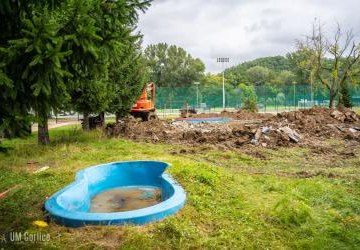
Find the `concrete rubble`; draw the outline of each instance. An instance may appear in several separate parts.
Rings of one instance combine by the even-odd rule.
[[[220,114],[203,114],[195,115],[191,118],[223,117],[232,118],[231,122],[217,123],[204,122],[196,123],[191,123],[184,121],[176,120],[168,121],[154,120],[147,122],[142,122],[132,119],[126,119],[116,124],[111,124],[106,127],[105,131],[108,137],[120,137],[156,143],[158,142],[176,144],[196,145],[207,144],[224,148],[240,148],[246,145],[251,145],[270,148],[295,145],[308,145],[312,144],[316,141],[334,138],[345,140],[351,140],[360,142],[360,118],[356,113],[348,109],[337,110],[324,108],[315,107],[315,108],[280,113],[276,115],[251,113],[243,111],[233,112],[224,112]]]

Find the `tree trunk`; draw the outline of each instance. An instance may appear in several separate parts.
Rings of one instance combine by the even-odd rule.
[[[344,108],[345,106],[344,105],[343,96],[344,95],[340,94],[338,99],[338,103],[337,108],[340,109]]]
[[[116,118],[116,123],[118,123],[120,119],[120,115],[117,111],[115,114]]]
[[[82,126],[83,130],[90,130],[89,118],[89,114],[88,112],[84,112],[83,115],[83,121]]]
[[[335,108],[335,100],[336,94],[330,92],[330,101],[329,99],[330,103],[329,104],[329,108]]]
[[[99,115],[102,122],[101,126],[104,127],[105,125],[105,112],[101,112]]]
[[[48,128],[48,118],[43,116],[42,121],[41,120],[38,124],[38,144],[41,145],[48,145],[50,142]]]

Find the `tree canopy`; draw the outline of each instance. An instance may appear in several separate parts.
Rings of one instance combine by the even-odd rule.
[[[126,54],[134,55],[136,46],[130,46],[139,42],[140,36],[132,34],[138,18],[138,11],[146,11],[151,1],[145,0],[129,0],[125,1],[101,0],[69,0],[61,1],[51,0],[33,1],[17,0],[13,1],[5,0],[0,3],[1,32],[0,37],[0,80],[1,102],[7,104],[6,108],[1,110],[1,127],[8,126],[13,123],[22,122],[31,112],[39,123],[39,143],[45,144],[50,143],[47,128],[47,120],[51,113],[56,112],[70,102],[76,110],[89,113],[105,111],[109,107],[112,98],[118,98],[109,91],[115,89],[110,87],[119,81],[130,85],[134,84],[140,89],[140,84],[129,80],[134,78],[134,74],[125,74],[121,77],[114,77],[113,72],[109,73],[113,67],[123,65],[121,59]]]
[[[306,52],[305,57],[299,62],[305,65],[305,70],[309,71],[310,79],[317,81],[328,90],[330,98],[329,107],[335,107],[335,99],[338,95],[340,105],[345,105],[350,106],[349,94],[347,89],[349,83],[357,82],[360,72],[360,50],[359,43],[355,39],[354,35],[351,30],[344,33],[339,25],[338,26],[332,38],[326,36],[323,30],[323,25],[319,22],[315,22],[313,25],[313,30],[311,35],[309,35],[305,41],[298,41],[298,51],[303,53]]]
[[[182,48],[174,45],[169,45],[165,43],[160,43],[153,45],[149,45],[144,52],[145,59],[150,71],[150,79],[159,86],[169,87],[184,86],[189,86],[194,82],[198,81],[203,77],[205,69],[204,63],[199,58],[194,58]]]
[[[282,84],[288,83],[298,76],[293,72],[293,68],[290,61],[287,57],[279,56],[275,56],[271,57],[258,58],[254,60],[242,63],[238,65],[229,68],[225,70],[225,74],[227,79],[229,83],[235,87],[241,82],[242,83],[260,85],[264,85],[265,83]]]

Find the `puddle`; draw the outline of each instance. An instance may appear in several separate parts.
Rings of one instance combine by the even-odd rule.
[[[161,202],[161,190],[156,187],[137,187],[133,188],[117,188],[106,191],[101,193],[97,195],[92,199],[91,204],[90,213],[102,213],[121,212],[139,209],[155,205]]]
[[[222,117],[217,117],[215,118],[197,118],[191,119],[193,118],[187,118],[180,121],[184,121],[188,123],[220,123],[230,122],[234,119]]]

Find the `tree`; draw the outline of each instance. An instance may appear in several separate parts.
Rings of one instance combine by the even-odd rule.
[[[20,137],[28,135],[31,131],[31,116],[27,112],[28,108],[28,104],[24,96],[15,89],[14,82],[5,74],[6,68],[6,62],[9,60],[6,55],[6,51],[0,48],[0,101],[1,105],[0,112],[0,137],[4,136],[7,138]]]
[[[64,1],[52,0],[29,1],[21,0],[5,0],[0,3],[0,11],[1,27],[4,31],[0,36],[0,89],[6,92],[0,97],[10,104],[0,119],[10,121],[20,121],[8,115],[13,113],[25,118],[29,112],[34,112],[39,125],[38,142],[42,144],[49,144],[49,137],[47,123],[50,114],[57,111],[71,100],[74,106],[87,112],[105,110],[109,99],[109,84],[114,82],[109,81],[108,72],[111,65],[111,58],[118,57],[120,53],[127,53],[120,49],[126,41],[132,40],[133,35],[130,34],[134,27],[138,16],[138,11],[145,11],[150,4],[149,0],[129,0],[125,1],[99,0],[68,0]]]
[[[137,20],[137,10],[145,11],[149,5],[149,1],[95,1],[94,4],[82,4],[75,9],[85,8],[82,6],[87,6],[84,11],[88,15],[76,15],[75,20],[80,23],[86,23],[87,26],[79,31],[78,26],[74,21],[67,26],[68,32],[78,39],[79,37],[85,39],[80,43],[72,42],[70,46],[75,52],[72,59],[74,65],[71,69],[75,77],[72,93],[72,102],[76,110],[84,114],[83,124],[84,129],[89,129],[89,117],[90,113],[102,113],[107,110],[119,114],[119,106],[113,103],[127,103],[121,108],[129,110],[132,105],[128,102],[135,99],[143,82],[138,83],[134,76],[134,71],[136,71],[137,77],[141,78],[144,74],[135,68],[139,67],[133,51],[135,47],[139,47],[139,40],[141,36],[137,34],[133,36],[132,32],[135,27]],[[120,82],[123,83],[121,91],[118,87]],[[111,104],[113,109],[108,109]],[[91,31],[84,34],[84,31]],[[90,39],[88,39],[90,33]]]
[[[149,45],[144,52],[145,59],[150,71],[150,80],[154,82],[159,86],[173,87],[178,86],[190,86],[194,82],[199,81],[203,77],[205,68],[204,64],[199,58],[194,58],[182,48],[164,43],[160,43],[155,45]]]
[[[326,87],[329,93],[330,99],[329,107],[333,108],[335,105],[335,99],[340,92],[339,99],[339,104],[343,105],[344,98],[342,89],[346,88],[349,81],[360,73],[358,65],[360,61],[360,53],[359,46],[355,41],[352,31],[347,31],[344,35],[339,24],[332,39],[325,36],[320,22],[318,22],[313,24],[313,28],[312,35],[307,37],[306,41],[300,41],[298,44],[298,48],[306,48],[311,54],[306,58],[310,66],[311,64],[311,71],[315,78],[320,81],[322,85]]]
[[[272,81],[272,83],[276,84],[277,85],[281,85],[290,84],[296,80],[296,77],[294,73],[290,71],[286,70],[284,70],[277,74],[276,75]]]
[[[308,83],[310,80],[310,84],[313,85],[314,78],[314,74],[312,74],[312,62],[311,60],[312,56],[312,51],[301,43],[300,42],[297,46],[297,50],[294,52],[288,53],[286,57],[288,59],[292,66],[293,72],[295,73],[296,77],[295,81],[299,83]]]
[[[5,0],[0,2],[0,53],[0,101],[1,105],[0,112],[0,135],[9,138],[28,135],[31,131],[31,121],[33,120],[33,116],[29,114],[30,104],[25,92],[23,91],[24,87],[18,79],[10,77],[14,75],[19,76],[18,70],[21,60],[16,62],[12,68],[8,67],[8,64],[13,60],[14,50],[7,49],[8,41],[16,39],[20,36],[20,29],[21,19],[19,18],[20,6],[24,4],[25,1],[15,1]]]
[[[49,144],[49,138],[47,126],[47,121],[51,111],[60,106],[68,97],[65,82],[66,78],[71,76],[63,67],[63,62],[65,57],[72,53],[62,46],[64,42],[63,37],[59,36],[58,32],[61,26],[59,16],[54,15],[47,6],[43,7],[35,5],[23,3],[22,9],[16,10],[21,20],[21,24],[18,30],[12,30],[13,34],[13,39],[9,38],[0,46],[6,46],[3,50],[8,58],[5,68],[6,73],[13,82],[14,92],[24,97],[27,100],[15,100],[13,101],[25,103],[27,109],[31,108],[35,113],[39,125],[38,134],[38,140],[40,144]],[[27,11],[31,6],[31,12]]]
[[[341,88],[340,89],[340,95],[342,99],[341,105],[342,103],[345,107],[349,108],[352,108],[353,104],[352,103],[351,97],[348,85],[346,84],[344,84],[346,85]]]
[[[223,81],[222,75],[218,74],[214,74],[208,73],[202,78],[204,79],[201,79],[201,83],[205,85],[206,86],[214,85],[217,86],[221,86],[222,88],[222,79]]]
[[[277,103],[281,104],[279,105],[284,105],[286,98],[284,93],[281,92],[277,94],[276,99]]]
[[[111,91],[113,94],[110,105],[110,110],[115,113],[117,121],[129,113],[131,107],[135,102],[145,84],[148,77],[148,74],[146,66],[145,61],[141,53],[140,46],[135,44],[129,44],[126,49],[126,53],[123,53],[121,57],[119,57],[117,61],[114,61],[110,70],[109,76],[113,83],[111,87]]]
[[[248,78],[252,83],[257,85],[264,84],[268,81],[270,81],[271,72],[268,68],[260,66],[255,66],[250,68],[246,71]]]
[[[254,86],[252,85],[247,85],[243,83],[241,83],[240,85],[239,83],[240,93],[240,97],[243,104],[242,108],[249,111],[253,112],[257,112],[257,97]]]
[[[264,81],[269,82],[273,79],[275,74],[277,74],[282,71],[292,71],[292,66],[288,58],[281,56],[274,56],[272,57],[268,57],[258,58],[254,60],[245,62],[225,70],[226,77],[232,86],[236,87],[240,81],[247,84],[253,83],[259,80],[259,83],[263,83]],[[256,73],[256,71],[262,71],[266,75],[265,79],[263,78],[254,81],[252,77],[256,77],[257,74],[250,76],[247,71],[254,67],[262,67],[260,68],[254,68],[258,70],[250,70],[250,74],[252,73]],[[266,69],[270,71],[270,74],[266,73]]]

